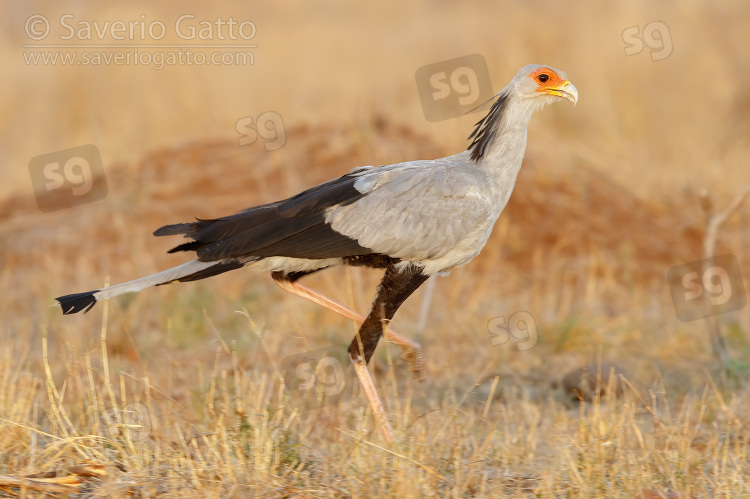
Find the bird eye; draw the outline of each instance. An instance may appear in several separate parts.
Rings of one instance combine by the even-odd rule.
[[[538,80],[543,83],[547,82],[549,79],[549,75],[543,73],[538,76]]]

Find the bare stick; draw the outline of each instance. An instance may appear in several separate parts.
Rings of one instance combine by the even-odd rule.
[[[706,230],[704,238],[704,263],[703,274],[707,271],[711,261],[715,255],[717,237],[719,229],[724,222],[742,206],[745,200],[750,194],[750,184],[748,184],[734,199],[727,209],[718,213],[714,213],[714,205],[710,195],[706,189],[702,190],[700,194],[701,206],[706,216]],[[710,335],[712,348],[713,352],[719,359],[723,365],[727,365],[731,360],[721,333],[719,322],[717,316],[708,316],[706,320]]]
[[[82,480],[77,477],[65,477],[69,483],[60,483],[59,478],[57,483],[52,482],[51,479],[31,479],[19,477],[0,475],[0,487],[26,488],[32,490],[41,492],[69,494],[79,492]]]

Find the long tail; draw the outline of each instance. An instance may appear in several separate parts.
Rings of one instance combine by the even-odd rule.
[[[248,262],[243,262],[236,259],[227,259],[227,260],[207,262],[193,260],[183,264],[155,274],[124,283],[107,287],[102,289],[62,296],[55,299],[60,305],[64,315],[77,313],[82,311],[86,313],[95,305],[97,301],[106,300],[122,294],[141,291],[149,287],[165,284],[176,281],[183,282],[198,280],[242,267]]]

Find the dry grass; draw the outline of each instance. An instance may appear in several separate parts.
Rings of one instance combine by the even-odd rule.
[[[31,12],[6,5],[10,41],[0,48],[10,62],[0,68],[12,89],[0,94],[5,116],[0,142],[8,167],[0,201],[0,278],[3,291],[0,366],[0,496],[75,493],[85,496],[188,497],[632,497],[645,489],[678,497],[750,497],[748,370],[750,308],[720,317],[735,363],[729,371],[715,365],[704,323],[677,321],[665,279],[669,266],[701,258],[702,227],[697,191],[708,186],[723,204],[749,179],[747,56],[743,22],[750,10],[738,1],[716,7],[688,1],[665,13],[646,3],[586,6],[541,1],[532,7],[484,5],[475,7],[399,5],[398,17],[385,6],[308,8],[282,15],[271,7],[195,8],[197,17],[250,17],[264,30],[255,68],[176,68],[161,73],[141,68],[28,68],[17,61],[23,21]],[[381,344],[371,366],[398,437],[394,446],[384,445],[362,396],[313,410],[299,393],[284,391],[277,368],[284,357],[350,341],[354,330],[345,320],[280,291],[267,276],[243,272],[123,297],[84,315],[64,317],[51,305],[53,296],[131,279],[181,262],[165,252],[175,241],[153,240],[148,233],[166,223],[221,215],[276,199],[360,165],[447,155],[463,147],[474,116],[431,125],[423,120],[412,76],[418,66],[474,51],[486,56],[497,87],[523,64],[539,60],[567,70],[582,95],[578,107],[555,106],[533,119],[526,162],[509,205],[482,255],[468,267],[436,282],[434,296],[421,288],[398,314],[393,327],[425,345],[429,380],[412,384],[395,348]],[[102,149],[110,192],[104,202],[40,214],[28,185],[26,163],[34,155],[89,142]],[[624,367],[623,396],[574,401],[559,385],[566,371],[597,361]],[[309,277],[308,284],[364,312],[379,278],[375,272],[337,269]],[[656,19],[669,23],[676,51],[665,61],[623,56],[622,29]],[[268,154],[259,144],[237,148],[233,122],[271,108],[284,116],[288,137],[285,148]],[[528,352],[490,344],[489,319],[530,311],[539,327],[540,342]],[[721,230],[718,251],[736,254],[747,276],[750,211],[746,207]],[[79,18],[132,18],[134,10],[76,11]],[[184,11],[140,5],[150,19],[172,19]],[[362,20],[383,22],[378,32],[362,29]],[[425,325],[419,309],[431,304]]]

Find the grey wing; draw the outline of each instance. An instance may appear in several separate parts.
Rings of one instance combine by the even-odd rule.
[[[441,258],[452,250],[460,249],[468,253],[474,251],[473,245],[494,224],[493,207],[485,193],[486,179],[479,173],[456,167],[449,162],[417,161],[372,170],[361,176],[354,186],[365,195],[346,206],[336,206],[328,209],[326,220],[335,231],[354,239],[362,246],[401,260],[417,261]]]

